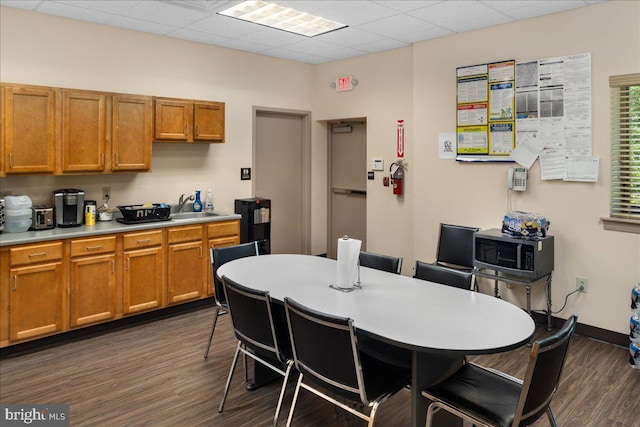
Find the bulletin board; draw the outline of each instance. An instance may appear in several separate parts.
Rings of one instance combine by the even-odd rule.
[[[457,68],[456,74],[457,84],[457,155],[465,160],[509,160],[509,156],[515,145],[515,128],[514,124],[515,98],[515,60],[503,61]]]
[[[517,162],[529,169],[539,158],[542,180],[561,179],[567,181],[597,182],[599,158],[592,156],[591,103],[591,53],[582,53],[518,63],[512,60],[456,68],[457,98],[457,140],[456,161],[504,161]]]

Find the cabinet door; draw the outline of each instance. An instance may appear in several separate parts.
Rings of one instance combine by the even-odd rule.
[[[217,238],[209,240],[209,248],[214,247],[218,248],[231,246],[239,244],[239,236],[230,236]],[[209,253],[207,250],[207,266],[209,267],[207,270],[207,295],[211,296],[214,295],[213,272],[211,266],[211,261],[209,258]]]
[[[63,274],[61,262],[21,267],[12,269],[10,274],[11,284],[9,307],[10,315],[10,341],[14,341],[51,334],[62,330],[63,324],[62,307],[63,299]]]
[[[176,141],[192,141],[192,120],[193,122],[192,102],[185,100],[156,99],[155,102],[155,112],[154,116],[155,124],[155,132],[154,134],[155,140]]]
[[[71,260],[71,298],[70,302],[71,326],[80,326],[114,318],[116,314],[116,305],[115,286],[116,282],[115,267],[115,254],[109,254],[100,256],[79,258]]]
[[[206,273],[204,269],[204,250],[202,241],[192,242],[169,245],[168,252],[168,304],[178,303],[187,300],[196,299],[204,296],[204,286],[206,278]]]
[[[151,166],[152,127],[152,102],[150,97],[141,97],[121,95],[114,95],[112,99],[112,164],[111,169],[115,171],[149,170]]]
[[[194,105],[194,141],[205,141],[224,142],[225,114],[225,103],[211,102],[203,103],[195,102]]]
[[[105,130],[106,122],[106,94],[63,90],[62,120],[62,172],[82,172],[101,171],[105,170],[105,158],[106,136]]]
[[[34,88],[6,86],[4,96],[4,166],[6,174],[54,172],[55,168],[54,148],[56,143],[55,120],[55,91],[50,88]]]
[[[156,247],[139,250],[128,251],[124,253],[124,279],[123,283],[124,289],[124,313],[127,314],[135,313],[161,307],[163,305],[162,296],[162,292],[164,287],[163,268],[163,252],[162,247]]]

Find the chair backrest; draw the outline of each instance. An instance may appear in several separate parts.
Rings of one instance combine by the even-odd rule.
[[[367,405],[368,403],[364,386],[362,370],[359,353],[357,349],[354,328],[352,319],[334,316],[316,311],[304,306],[289,298],[285,298],[285,310],[289,327],[289,332],[296,369],[314,382],[338,395]]]
[[[435,264],[426,263],[417,260],[414,269],[414,278],[420,279],[455,287],[463,289],[471,289],[472,280],[473,276],[471,272],[462,271]]]
[[[365,251],[361,251],[359,255],[359,262],[361,266],[367,267],[384,271],[399,274],[401,270],[403,258],[401,258],[384,255]]]
[[[241,258],[259,255],[258,242],[250,242],[237,245],[217,248],[218,247],[210,247],[210,262],[211,262],[214,291],[216,302],[220,305],[226,305],[226,299],[224,295],[223,283],[217,273],[218,268],[224,264],[230,261]]]
[[[441,223],[436,258],[436,262],[455,265],[468,268],[473,268],[473,233],[479,231],[479,228],[447,224]]]
[[[223,275],[222,281],[228,308],[236,338],[258,354],[270,357],[276,356],[280,361],[284,362],[284,356],[287,352],[288,344],[278,338],[272,312],[270,294],[266,291],[260,291],[243,286]]]
[[[533,342],[528,368],[523,381],[523,387],[516,411],[516,416],[513,425],[528,425],[532,423],[545,413],[558,386],[566,359],[571,339],[575,332],[578,317],[574,315],[567,320],[559,331],[549,337]]]

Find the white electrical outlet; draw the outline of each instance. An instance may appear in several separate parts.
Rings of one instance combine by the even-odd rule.
[[[576,289],[580,289],[582,286],[582,288],[581,292],[586,293],[588,293],[588,279],[579,277],[577,277],[576,280]]]

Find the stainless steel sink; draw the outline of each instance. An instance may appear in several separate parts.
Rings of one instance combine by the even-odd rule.
[[[193,219],[222,216],[221,214],[208,212],[183,212],[179,213],[175,213],[171,214],[171,219],[178,221],[182,220]]]

